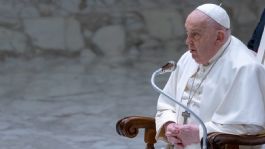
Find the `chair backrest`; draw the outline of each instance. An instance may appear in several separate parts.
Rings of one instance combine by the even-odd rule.
[[[257,55],[258,60],[263,64],[265,64],[265,27],[264,29],[260,43]]]

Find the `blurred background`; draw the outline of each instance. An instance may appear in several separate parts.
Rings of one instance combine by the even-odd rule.
[[[136,149],[144,148],[142,132],[136,139],[127,139],[116,134],[115,125],[120,118],[131,115],[155,116],[156,111],[156,105],[158,94],[152,88],[150,84],[151,73],[169,60],[176,60],[186,51],[185,42],[185,32],[184,25],[185,19],[191,10],[204,3],[211,3],[220,4],[218,0],[0,0],[0,136],[0,149],[100,149],[104,148],[123,149]],[[249,40],[263,10],[265,5],[265,0],[225,0],[222,4],[231,17],[232,33],[245,43]],[[158,81],[162,88],[168,76],[163,76]],[[162,148],[163,143],[159,142],[156,148]]]

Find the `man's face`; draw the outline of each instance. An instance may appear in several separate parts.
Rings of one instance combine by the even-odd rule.
[[[185,25],[186,30],[187,34],[186,43],[190,52],[191,52],[193,58],[197,63],[202,64],[207,64],[212,57],[214,56],[218,49],[216,49],[215,42],[217,35],[215,28],[211,27],[207,23],[207,19],[209,19],[208,17],[201,12],[197,10],[195,10],[187,17]]]

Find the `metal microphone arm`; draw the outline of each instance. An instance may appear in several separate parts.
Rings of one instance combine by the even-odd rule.
[[[199,122],[201,125],[203,129],[203,140],[202,149],[207,149],[207,141],[206,143],[207,135],[207,131],[206,127],[204,123],[198,115],[196,114],[191,110],[187,107],[181,103],[177,101],[172,97],[164,92],[156,85],[154,79],[155,81],[155,77],[159,74],[162,74],[166,72],[170,72],[174,71],[175,68],[170,68],[170,70],[169,71],[165,71],[162,66],[162,68],[160,68],[153,73],[151,79],[151,83],[153,88],[161,94],[162,94],[171,100],[175,103],[179,105],[179,106],[183,108],[193,115]]]

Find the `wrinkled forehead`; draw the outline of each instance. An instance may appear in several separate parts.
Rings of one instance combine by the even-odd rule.
[[[210,19],[209,17],[200,11],[199,10],[195,10],[191,12],[188,16],[185,23],[185,27],[187,31],[189,30],[193,31],[191,30],[205,30],[207,27],[207,20]]]

